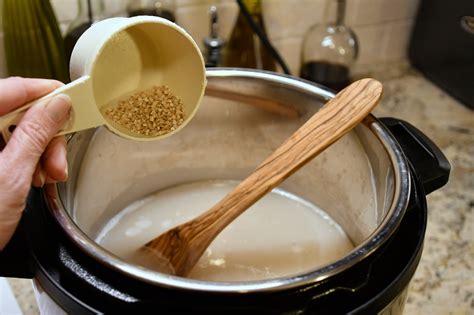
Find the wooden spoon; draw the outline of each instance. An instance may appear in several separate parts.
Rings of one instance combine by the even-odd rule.
[[[219,233],[229,224],[263,196],[274,188],[301,167],[356,126],[378,103],[382,94],[382,84],[374,79],[362,79],[350,85],[340,92],[317,112],[312,117],[278,148],[245,179],[219,202],[206,212],[194,219],[171,229],[146,244],[145,249],[152,252],[156,257],[160,257],[165,260],[178,276],[185,276],[190,272],[206,249]]]

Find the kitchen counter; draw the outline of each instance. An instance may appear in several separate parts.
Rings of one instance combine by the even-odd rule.
[[[473,314],[474,310],[474,132],[474,113],[446,94],[405,64],[374,69],[371,76],[382,81],[385,89],[382,102],[373,113],[378,117],[390,116],[406,120],[421,130],[437,144],[448,158],[452,167],[450,181],[446,186],[428,196],[429,217],[424,250],[420,264],[412,281],[404,314]],[[24,314],[38,314],[30,280],[9,279],[11,285]]]
[[[450,162],[452,168],[448,185],[430,194],[427,198],[429,212],[427,229],[422,258],[411,284],[405,314],[474,314],[474,308],[474,113],[421,76],[418,72],[408,68],[400,74],[399,69],[387,69],[388,73],[383,76],[376,72],[373,76],[383,81],[385,90],[382,103],[374,112],[377,117],[390,116],[406,120],[421,130],[438,145]]]

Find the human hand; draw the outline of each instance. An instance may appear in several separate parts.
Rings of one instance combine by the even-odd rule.
[[[15,129],[10,140],[0,153],[0,251],[4,248],[12,236],[21,217],[31,185],[41,187],[46,183],[52,183],[67,180],[67,166],[65,141],[64,137],[54,137],[67,121],[71,107],[69,97],[65,95],[59,95],[42,102],[30,108]],[[19,107],[48,93],[62,85],[59,81],[40,79],[28,79],[16,77],[5,79],[0,79],[0,116],[4,115]]]

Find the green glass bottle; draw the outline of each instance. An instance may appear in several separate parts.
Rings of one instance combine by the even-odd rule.
[[[224,66],[231,67],[236,67],[260,69],[272,71],[275,71],[276,67],[274,59],[268,51],[262,44],[260,40],[249,25],[241,12],[240,11],[237,20],[230,37],[229,41],[226,45],[224,56]],[[243,0],[244,3],[252,17],[257,24],[265,34],[265,30],[262,12],[261,0]]]
[[[3,10],[2,11],[5,53],[7,65],[8,75],[13,76],[31,77],[57,79],[63,82],[68,82],[69,78],[62,37],[55,15],[49,0],[2,0]]]

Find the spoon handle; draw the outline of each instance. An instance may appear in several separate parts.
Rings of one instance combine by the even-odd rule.
[[[194,232],[215,236],[232,221],[258,200],[309,161],[356,126],[361,120],[367,116],[380,100],[382,93],[382,84],[372,79],[362,79],[352,84],[339,93],[336,97],[328,102],[265,160],[260,164],[252,174],[245,179],[219,202],[205,213],[193,220]],[[211,233],[209,229],[215,230]]]
[[[225,227],[252,205],[306,163],[357,125],[377,104],[381,97],[382,91],[382,84],[372,79],[363,79],[352,84],[339,93],[316,113],[261,164],[245,179],[213,207],[195,219],[176,227],[147,243],[145,248],[161,255],[167,259],[177,275],[184,276],[188,274],[213,240]]]

